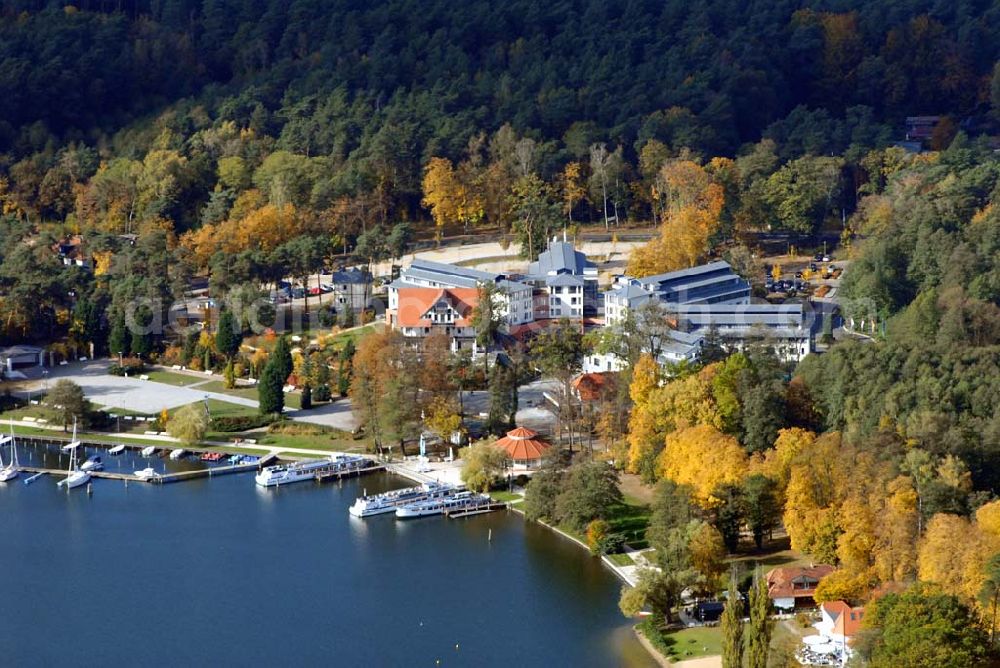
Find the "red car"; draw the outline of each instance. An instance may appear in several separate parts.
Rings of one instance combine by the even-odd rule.
[[[308,293],[311,296],[317,296],[321,294],[322,292],[320,288],[318,287],[313,287],[309,288]]]

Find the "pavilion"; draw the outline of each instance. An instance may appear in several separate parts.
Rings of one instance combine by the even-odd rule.
[[[498,440],[495,445],[505,450],[512,459],[514,470],[528,470],[538,468],[541,464],[551,446],[544,441],[538,438],[538,433],[524,427],[517,427]]]

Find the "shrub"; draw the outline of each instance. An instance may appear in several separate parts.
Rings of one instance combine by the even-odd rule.
[[[607,521],[600,519],[595,519],[588,523],[586,530],[586,542],[592,554],[596,555],[601,553],[601,548],[611,527]]]
[[[112,363],[107,370],[110,375],[121,376],[136,376],[140,374],[144,371],[145,365],[141,359],[133,357],[128,358],[124,358],[121,363]]]
[[[319,384],[313,394],[313,398],[317,401],[324,402],[331,400],[331,391],[329,385],[325,384]]]
[[[273,415],[240,415],[238,416],[226,416],[212,417],[210,425],[211,431],[224,432],[239,432],[267,426],[271,424],[275,419]]]
[[[615,554],[623,552],[626,541],[626,536],[621,533],[608,533],[598,545],[599,553],[603,555],[610,554]]]

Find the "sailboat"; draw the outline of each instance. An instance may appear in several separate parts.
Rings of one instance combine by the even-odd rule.
[[[61,447],[61,451],[64,453],[74,452],[80,447],[81,443],[77,438],[77,422],[75,416],[74,419],[73,433],[71,442]]]
[[[8,482],[18,477],[19,473],[19,465],[16,447],[16,443],[13,433],[13,425],[11,422],[11,436],[0,438],[0,447],[9,441],[11,448],[11,458],[9,463],[5,466],[3,462],[2,453],[0,451],[0,482]]]
[[[78,461],[77,452],[79,448],[75,447],[70,450],[71,455],[69,468],[66,478],[58,483],[58,486],[66,486],[69,490],[85,484],[91,480],[91,472],[80,470],[77,465]],[[74,424],[74,442],[76,442],[75,436],[76,432],[75,423]]]

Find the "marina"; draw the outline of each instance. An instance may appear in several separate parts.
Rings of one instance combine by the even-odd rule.
[[[278,662],[317,665],[370,666],[444,666],[575,665],[640,668],[652,665],[616,608],[620,583],[600,562],[548,530],[504,513],[469,517],[460,522],[359,521],[344,511],[366,489],[372,495],[415,484],[385,472],[344,480],[342,485],[294,484],[275,494],[255,485],[246,475],[198,479],[184,485],[95,484],[95,495],[69,494],[53,485],[0,484],[0,531],[6,537],[0,567],[26,585],[10,588],[0,600],[0,643],[5,649],[4,664],[31,667],[59,664],[84,636],[100,634],[126,619],[155,626],[155,632],[124,632],[87,647],[86,665],[132,665],[138,656],[145,665],[254,665]],[[289,573],[298,574],[261,598],[260,577],[282,578]],[[51,610],[59,610],[61,624],[76,631],[71,635],[51,633]],[[414,611],[386,631],[386,610]],[[145,466],[134,450],[122,454],[128,472]],[[119,564],[141,564],[140,570],[123,577]],[[255,641],[264,632],[282,642]],[[65,604],[66,591],[74,591],[74,605]],[[193,466],[194,461],[162,463]]]

